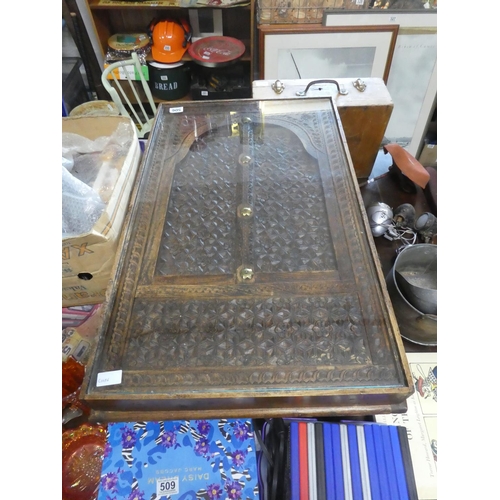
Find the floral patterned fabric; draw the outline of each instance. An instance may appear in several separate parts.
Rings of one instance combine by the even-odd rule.
[[[218,420],[167,421],[151,422],[120,422],[108,424],[107,437],[100,482],[98,500],[237,500],[259,500],[255,443],[251,420],[222,419]]]

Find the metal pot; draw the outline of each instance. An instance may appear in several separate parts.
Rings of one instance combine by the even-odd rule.
[[[395,271],[396,282],[406,299],[417,309],[426,314],[432,314],[437,315],[437,245],[427,244],[409,246],[406,251],[400,254]]]
[[[386,277],[387,286],[402,337],[417,344],[431,346],[437,345],[437,246],[430,244],[419,244],[409,246],[400,252],[396,259],[392,268]]]

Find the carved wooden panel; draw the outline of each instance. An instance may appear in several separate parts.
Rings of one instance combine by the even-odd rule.
[[[164,416],[257,416],[321,414],[357,414],[404,410],[406,398],[413,392],[407,362],[362,207],[353,169],[341,131],[337,112],[329,99],[273,101],[229,101],[184,103],[182,111],[162,103],[137,180],[132,211],[122,239],[122,247],[94,359],[84,384],[83,397],[100,417],[111,419]],[[95,383],[99,374],[121,369],[121,384],[99,386]]]

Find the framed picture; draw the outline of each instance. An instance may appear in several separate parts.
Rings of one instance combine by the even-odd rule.
[[[212,36],[223,36],[223,32],[222,9],[214,9],[202,8],[200,9],[189,9],[189,18],[192,34],[192,40],[196,41],[202,38]]]
[[[325,27],[302,25],[259,25],[259,67],[260,79],[292,79],[331,78],[349,78],[380,77],[387,83],[399,25]]]
[[[385,134],[387,140],[399,144],[415,157],[419,155],[425,139],[425,135],[433,112],[437,104],[437,34],[436,30],[413,28],[400,29],[395,51],[393,62],[387,85],[390,94],[394,102],[394,109]]]
[[[399,27],[436,27],[436,18],[437,10],[431,9],[421,9],[417,10],[384,10],[356,11],[324,10],[323,15],[323,25],[327,27],[354,26],[399,25]]]
[[[387,127],[385,138],[388,142],[398,143],[417,158],[422,148],[430,119],[437,102],[437,9],[422,9],[417,11],[401,10],[375,10],[368,13],[359,11],[353,12],[325,11],[322,23],[330,27],[398,24],[399,29],[394,50],[390,72],[386,84],[394,103],[394,109]]]

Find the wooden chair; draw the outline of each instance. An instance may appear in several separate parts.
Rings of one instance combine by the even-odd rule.
[[[144,138],[151,130],[154,119],[157,109],[147,81],[142,72],[142,67],[137,54],[134,51],[130,59],[115,62],[106,67],[101,77],[102,84],[119,110],[121,115],[131,118],[137,128],[139,138]],[[125,71],[125,79],[117,79],[114,70],[129,66],[134,66],[136,75],[139,75],[140,80],[133,80],[127,71]],[[152,111],[146,111],[143,103],[144,95]]]

